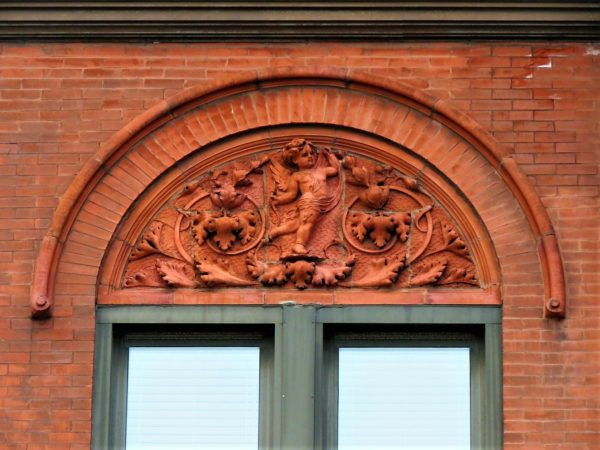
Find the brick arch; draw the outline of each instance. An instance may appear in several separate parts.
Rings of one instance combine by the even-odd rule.
[[[552,316],[564,316],[565,290],[562,265],[554,231],[547,214],[535,192],[504,149],[467,116],[412,88],[365,75],[319,70],[260,73],[231,80],[207,87],[193,88],[159,104],[136,119],[118,133],[86,164],[61,201],[40,250],[32,290],[32,309],[34,318],[50,315],[53,298],[77,293],[94,294],[104,253],[119,223],[143,192],[160,176],[173,176],[188,155],[212,143],[252,130],[269,134],[269,127],[299,124],[318,124],[335,128],[342,137],[345,129],[357,130],[394,143],[426,160],[432,177],[442,174],[451,180],[474,207],[490,235],[502,272],[502,288],[508,293],[525,267],[534,284],[544,285],[545,313]]]

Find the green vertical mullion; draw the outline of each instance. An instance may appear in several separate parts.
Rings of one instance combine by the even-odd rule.
[[[485,381],[484,375],[485,367],[483,342],[478,340],[469,344],[470,352],[470,415],[471,437],[471,449],[476,450],[484,450],[483,443],[483,438],[484,432],[483,427],[485,406],[484,404],[483,393]]]
[[[124,337],[120,332],[116,335],[113,334],[113,357],[111,373],[111,391],[110,395],[111,413],[111,423],[110,427],[111,431],[109,442],[109,449],[126,449],[127,415],[128,374],[129,360],[129,349],[124,343]]]
[[[324,328],[322,323],[315,323],[315,334],[316,338],[315,349],[315,405],[314,428],[315,432],[314,441],[314,448],[318,450],[324,450],[324,445],[325,429],[327,422],[325,416],[326,392],[324,380],[326,375],[324,352]]]
[[[283,332],[284,328],[282,323],[277,323],[274,327],[273,372],[273,382],[271,386],[272,391],[271,393],[270,412],[268,415],[270,422],[268,435],[269,443],[264,447],[272,450],[281,448],[282,436],[282,377],[284,365],[283,348]]]
[[[485,329],[485,365],[483,406],[484,428],[484,437],[483,448],[488,449],[497,449],[499,450],[503,448],[503,420],[502,389],[502,333],[501,324],[486,324]]]
[[[283,330],[282,381],[281,448],[288,450],[309,450],[313,448],[314,442],[314,424],[315,348],[316,343],[315,326],[315,308],[311,306],[285,306],[283,312]]]
[[[112,340],[113,333],[112,328],[112,324],[96,324],[95,351],[94,381],[93,390],[93,415],[91,449],[104,449],[109,447],[108,445],[110,434],[110,402],[106,400],[110,397],[111,383],[111,367],[113,343]]]

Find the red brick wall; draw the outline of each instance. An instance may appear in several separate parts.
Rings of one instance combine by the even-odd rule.
[[[600,440],[600,315],[598,263],[598,156],[600,112],[600,45],[572,44],[533,44],[511,45],[503,44],[409,44],[157,45],[0,45],[0,448],[89,448],[94,322],[89,293],[60,300],[52,320],[33,323],[29,318],[29,294],[36,254],[57,203],[78,170],[116,131],[154,104],[186,88],[255,69],[277,66],[321,65],[369,72],[394,80],[400,80],[446,101],[468,114],[513,151],[521,169],[530,177],[550,214],[558,236],[566,272],[568,307],[565,321],[541,319],[540,286],[524,283],[504,306],[504,407],[506,448],[593,449]]]

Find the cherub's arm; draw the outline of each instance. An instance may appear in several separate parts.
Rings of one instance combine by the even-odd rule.
[[[336,156],[328,150],[324,150],[326,153],[327,160],[329,164],[329,166],[325,168],[325,172],[328,177],[334,176],[338,174],[339,170],[338,168],[339,166]]]
[[[273,204],[278,205],[286,204],[291,202],[296,199],[299,190],[298,181],[294,173],[289,179],[286,191],[281,192],[277,192],[272,195]]]

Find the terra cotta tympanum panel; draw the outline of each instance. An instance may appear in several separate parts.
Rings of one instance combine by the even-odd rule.
[[[436,200],[422,188],[417,180],[386,164],[352,153],[341,147],[319,147],[303,137],[296,137],[277,150],[259,151],[206,171],[166,202],[146,228],[129,257],[121,287],[204,288],[264,286],[302,289],[311,288],[376,288],[387,287],[408,288],[430,286],[459,288],[479,286],[477,271],[467,246],[457,227]]]

